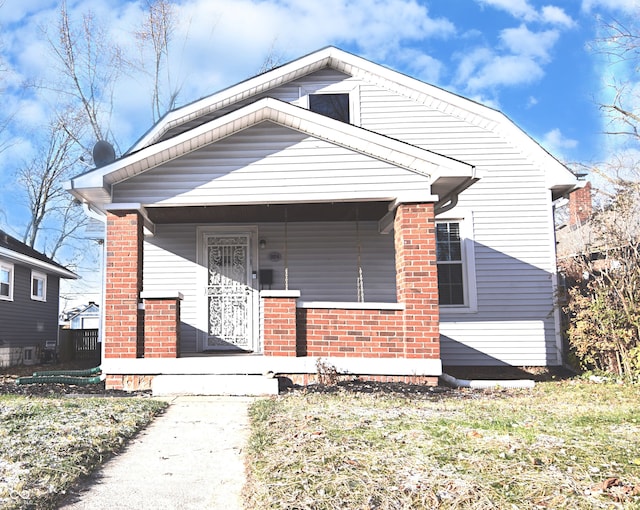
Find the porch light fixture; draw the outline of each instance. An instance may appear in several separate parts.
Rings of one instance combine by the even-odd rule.
[[[266,240],[262,239],[260,240],[259,241],[259,245],[260,249],[262,249],[266,248],[267,242],[266,244]]]

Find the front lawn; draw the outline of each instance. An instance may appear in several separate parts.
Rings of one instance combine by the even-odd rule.
[[[353,385],[328,391],[296,391],[272,399],[255,401],[250,410],[252,429],[248,455],[249,479],[246,492],[247,508],[256,509],[555,509],[640,508],[640,387],[611,384],[595,384],[580,380],[538,383],[533,390],[444,390],[409,393],[384,393],[381,385]]]
[[[123,444],[165,407],[166,403],[144,398],[79,398],[0,395],[0,509],[35,509],[54,508],[67,489],[81,477],[89,473],[113,452],[119,450]]]

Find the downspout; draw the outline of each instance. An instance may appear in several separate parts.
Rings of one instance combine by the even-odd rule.
[[[513,380],[472,380],[458,379],[443,372],[440,377],[443,381],[452,386],[458,388],[485,389],[508,388],[533,388],[536,383],[532,380],[527,379]]]

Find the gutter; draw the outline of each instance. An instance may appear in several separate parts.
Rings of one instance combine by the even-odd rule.
[[[456,388],[488,389],[505,388],[533,388],[536,383],[532,380],[527,379],[513,380],[472,380],[458,379],[443,372],[439,377],[446,383]]]

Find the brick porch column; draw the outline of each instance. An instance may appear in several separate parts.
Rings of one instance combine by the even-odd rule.
[[[132,358],[143,357],[143,348],[142,313],[138,306],[140,293],[142,289],[143,221],[138,211],[108,211],[107,216],[106,251],[106,275],[105,298],[104,352],[105,358]]]
[[[396,256],[397,288],[398,302],[405,304],[404,317],[404,356],[408,358],[432,358],[436,359],[440,357],[438,291],[436,257],[434,207],[432,203],[418,203],[398,205],[394,222],[394,237]]]

